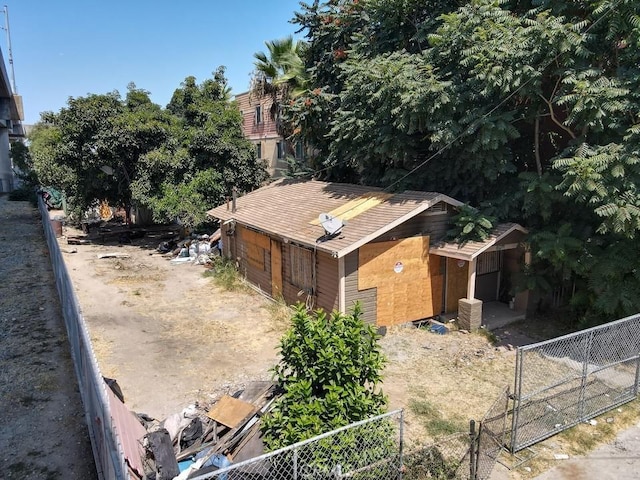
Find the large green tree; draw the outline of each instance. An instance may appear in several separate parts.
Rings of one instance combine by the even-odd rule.
[[[133,203],[149,208],[157,221],[172,221],[177,219],[191,227],[206,221],[206,210],[224,201],[234,187],[241,192],[250,190],[260,185],[267,177],[265,167],[256,160],[251,144],[242,137],[240,113],[230,99],[224,71],[221,67],[212,77],[199,85],[189,76],[175,94],[165,110],[150,100],[149,93],[130,83],[125,99],[116,92],[69,99],[67,106],[56,113],[46,112],[30,136],[30,152],[34,170],[41,184],[56,187],[65,193],[70,203],[79,213],[105,199],[113,205],[129,208]]]
[[[249,141],[244,138],[241,126],[242,118],[236,105],[229,101],[229,90],[222,66],[214,74],[213,78],[205,80],[202,84],[197,84],[194,77],[187,77],[180,87],[175,91],[167,108],[177,124],[170,142],[140,159],[144,166],[132,187],[136,199],[152,208],[155,220],[164,221],[179,218],[184,224],[193,225],[206,221],[206,209],[224,202],[225,198],[231,196],[233,187],[240,192],[250,191],[261,185],[268,177],[265,164],[255,158],[255,150]]]
[[[639,172],[640,132],[639,104],[640,22],[637,0],[567,2],[558,0],[504,1],[333,0],[302,5],[294,20],[307,34],[306,62],[310,76],[308,94],[288,107],[283,114],[320,152],[324,174],[329,178],[374,184],[393,189],[409,188],[441,191],[478,206],[500,219],[519,220],[530,228],[534,263],[529,281],[554,289],[569,284],[577,314],[597,321],[639,311],[640,301],[637,295],[639,261],[623,262],[626,268],[611,268],[616,250],[636,251],[640,215]]]

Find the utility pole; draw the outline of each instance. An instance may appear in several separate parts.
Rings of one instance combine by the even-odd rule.
[[[5,27],[0,27],[6,31],[8,51],[8,60],[10,68],[11,73],[12,91],[13,94],[17,94],[17,87],[16,85],[14,68],[12,51],[10,31],[9,23],[9,19],[8,6],[4,4],[4,9],[3,9],[5,17]]]

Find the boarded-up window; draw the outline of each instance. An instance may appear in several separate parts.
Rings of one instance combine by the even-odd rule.
[[[239,228],[238,233],[240,240],[239,244],[240,248],[239,254],[241,257],[246,259],[248,265],[256,269],[264,271],[266,270],[266,265],[265,258],[270,246],[270,241],[269,237],[260,233],[244,228]]]
[[[477,262],[476,271],[477,275],[481,275],[486,274],[497,272],[501,269],[501,264],[502,256],[500,251],[494,251],[481,254],[478,258]]]
[[[291,284],[301,289],[311,292],[313,280],[313,260],[312,251],[304,248],[293,245],[290,245],[289,251],[291,275]]]

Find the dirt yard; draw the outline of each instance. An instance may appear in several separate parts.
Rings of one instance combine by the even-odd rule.
[[[103,375],[117,379],[129,408],[162,419],[194,402],[210,403],[224,393],[233,392],[249,381],[270,379],[269,369],[277,362],[277,344],[287,325],[286,319],[274,314],[274,303],[252,290],[228,293],[215,285],[202,266],[187,263],[177,264],[155,250],[162,239],[157,235],[148,235],[130,244],[120,245],[115,241],[99,240],[87,245],[68,245],[64,237],[59,241],[80,301]],[[408,444],[425,443],[437,436],[467,429],[469,419],[481,420],[505,386],[513,384],[515,353],[511,348],[492,346],[486,335],[455,332],[439,335],[411,327],[396,327],[389,330],[381,342],[388,358],[383,389],[389,397],[390,409],[405,408]],[[523,344],[531,341],[523,330],[514,327],[498,332],[503,344]],[[530,478],[552,465],[538,460],[533,469],[513,471],[498,478]],[[571,443],[553,439],[548,455]],[[118,258],[97,258],[102,254],[118,254]],[[70,235],[82,233],[65,228],[64,234]]]

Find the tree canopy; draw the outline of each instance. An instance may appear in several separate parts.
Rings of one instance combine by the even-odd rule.
[[[285,105],[282,114],[298,137],[312,144],[318,153],[316,167],[327,179],[358,182],[397,190],[408,189],[441,191],[478,207],[499,220],[516,220],[529,227],[534,264],[527,282],[551,288],[571,287],[576,314],[592,322],[640,311],[640,267],[633,258],[640,226],[640,117],[640,14],[635,0],[571,2],[555,0],[479,0],[447,2],[440,0],[334,0],[302,4],[294,19],[306,35],[305,62],[309,76],[307,92]]]
[[[80,213],[105,198],[111,204],[128,208],[133,204],[149,208],[157,221],[179,221],[192,227],[206,221],[206,210],[223,202],[234,186],[240,191],[249,191],[262,184],[267,177],[265,166],[257,160],[250,142],[243,137],[240,112],[229,99],[229,90],[222,66],[211,77],[198,85],[194,77],[188,77],[176,91],[165,109],[153,103],[148,92],[130,84],[125,99],[117,92],[69,99],[67,105],[58,112],[45,112],[29,138],[32,164],[41,184],[57,187],[67,195],[69,201]]]

